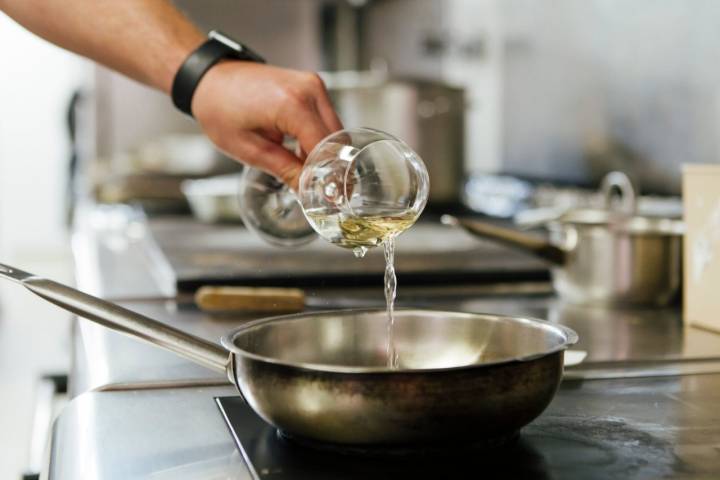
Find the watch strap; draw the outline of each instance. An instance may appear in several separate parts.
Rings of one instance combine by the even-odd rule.
[[[223,59],[233,59],[265,63],[264,59],[248,47],[231,39],[219,31],[211,31],[207,40],[188,56],[179,69],[174,78],[171,93],[172,101],[177,108],[188,115],[192,116],[191,106],[194,93],[200,81],[210,68]]]

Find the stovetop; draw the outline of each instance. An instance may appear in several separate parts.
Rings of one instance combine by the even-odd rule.
[[[304,246],[286,249],[267,244],[250,232],[236,225],[214,225],[202,224],[184,217],[163,217],[152,219],[148,224],[162,260],[168,267],[170,278],[166,280],[180,291],[191,291],[203,285],[220,284],[230,285],[313,286],[373,286],[381,284],[385,264],[381,249],[373,249],[361,260],[356,259],[346,250],[328,247],[326,243],[318,240]],[[400,282],[405,285],[431,285],[492,283],[505,280],[520,281],[548,280],[549,275],[548,267],[541,261],[525,253],[514,251],[490,242],[483,242],[462,231],[444,226],[437,221],[428,220],[419,223],[398,238],[396,265]]]
[[[590,415],[576,408],[568,409],[565,401],[556,401],[544,414],[522,430],[519,436],[503,446],[453,449],[429,453],[379,456],[317,450],[284,438],[272,427],[259,418],[240,397],[218,397],[216,401],[237,446],[255,479],[315,479],[375,480],[405,478],[523,478],[540,479],[581,478],[585,479],[616,478],[658,478],[678,468],[678,460],[674,453],[672,443],[663,438],[662,431],[657,435],[631,425],[622,416]],[[656,406],[658,421],[667,412]],[[563,390],[572,389],[571,382],[565,382]]]

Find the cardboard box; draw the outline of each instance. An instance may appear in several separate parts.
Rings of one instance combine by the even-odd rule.
[[[720,332],[720,164],[704,165],[683,166],[683,199],[686,230],[684,241],[684,280],[683,284],[684,294],[684,318],[686,323]]]

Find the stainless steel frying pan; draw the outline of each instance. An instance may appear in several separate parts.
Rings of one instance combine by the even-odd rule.
[[[495,442],[512,437],[546,408],[556,391],[562,375],[564,350],[578,340],[576,334],[566,327],[532,319],[479,314],[415,310],[397,311],[395,337],[401,368],[387,368],[387,327],[385,311],[338,311],[277,317],[250,322],[221,339],[225,348],[67,286],[0,264],[0,276],[16,281],[35,294],[64,309],[113,329],[147,341],[212,369],[225,372],[248,403],[265,420],[290,436],[316,441],[355,446],[389,446],[472,441]]]

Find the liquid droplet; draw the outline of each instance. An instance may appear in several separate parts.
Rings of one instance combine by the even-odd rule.
[[[369,250],[365,247],[362,246],[358,247],[354,247],[352,251],[356,258],[363,258],[367,252]]]

